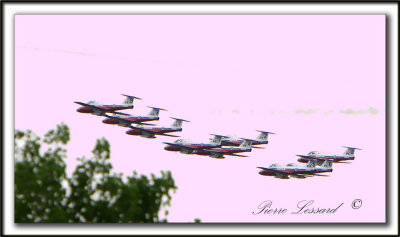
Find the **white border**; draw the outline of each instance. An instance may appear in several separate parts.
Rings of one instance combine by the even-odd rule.
[[[397,139],[398,109],[398,80],[398,15],[396,3],[368,4],[364,3],[356,4],[312,4],[308,3],[300,4],[283,4],[271,3],[249,4],[141,4],[134,3],[118,4],[78,4],[74,3],[66,4],[49,4],[39,3],[35,4],[3,3],[4,13],[3,17],[4,29],[4,45],[5,59],[3,63],[4,69],[5,121],[3,128],[5,132],[3,161],[4,181],[4,209],[3,218],[4,234],[17,234],[21,235],[32,234],[48,235],[59,234],[90,234],[94,235],[139,234],[255,234],[337,234],[396,235],[398,231],[398,159]],[[387,203],[389,212],[388,219],[389,225],[370,224],[348,225],[327,224],[321,225],[279,224],[257,225],[178,225],[174,224],[168,225],[73,225],[15,225],[13,218],[13,196],[14,192],[13,185],[13,163],[14,91],[14,14],[385,14],[391,17],[388,29],[391,44],[387,46],[390,53],[389,79],[391,80],[389,104],[391,112],[390,127],[391,132],[390,157],[390,186],[388,187],[391,191],[390,203]]]

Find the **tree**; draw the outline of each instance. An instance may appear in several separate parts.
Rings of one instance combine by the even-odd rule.
[[[100,222],[104,223],[125,222],[168,222],[158,217],[160,210],[170,205],[171,197],[169,192],[177,189],[170,171],[161,171],[161,177],[157,177],[153,174],[148,177],[144,175],[139,176],[135,171],[124,182],[122,174],[112,173],[112,166],[110,162],[110,143],[104,138],[98,139],[92,152],[94,157],[88,158],[77,158],[81,162],[75,169],[71,177],[67,177],[65,160],[67,151],[63,146],[69,142],[69,127],[62,123],[54,130],[50,130],[42,139],[29,130],[25,132],[16,130],[15,135],[15,223],[38,222]],[[41,150],[47,147],[46,151],[42,154]],[[165,211],[165,217],[169,213]]]

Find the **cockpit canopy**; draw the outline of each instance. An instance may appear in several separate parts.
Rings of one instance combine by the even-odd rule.
[[[185,143],[190,142],[188,140],[184,139],[178,139],[174,142],[177,143]]]
[[[299,165],[295,163],[289,163],[288,162],[287,167],[296,167]]]
[[[229,135],[224,136],[226,135],[224,135],[222,138],[222,140],[229,141],[235,140],[239,140],[239,138]],[[211,141],[215,138],[211,138],[209,140]]]
[[[271,168],[276,168],[282,166],[280,164],[276,163],[272,164],[268,167]]]
[[[321,155],[321,152],[317,151],[312,151],[308,153],[308,155],[312,155],[316,156],[317,155]]]
[[[100,103],[100,102],[92,100],[93,101],[89,101],[88,104],[95,105],[101,104]]]

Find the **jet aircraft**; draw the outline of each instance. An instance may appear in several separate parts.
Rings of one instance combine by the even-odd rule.
[[[80,105],[83,106],[79,108],[78,107],[77,112],[85,113],[89,113],[100,116],[104,116],[106,112],[112,112],[116,113],[117,110],[131,109],[134,107],[133,104],[133,100],[136,99],[142,100],[140,98],[133,96],[122,94],[123,96],[127,97],[123,102],[122,104],[114,104],[110,105],[100,104],[99,102],[93,101],[89,101],[88,103],[78,102],[73,102]]]
[[[126,130],[126,134],[131,135],[138,135],[147,138],[155,138],[156,135],[160,135],[174,137],[179,137],[179,136],[167,134],[165,133],[178,132],[182,131],[182,122],[189,122],[189,121],[177,118],[176,118],[170,117],[175,120],[171,126],[169,127],[156,127],[144,126],[140,125],[136,126],[130,125],[131,129],[127,131]]]
[[[255,147],[254,145],[268,144],[268,135],[271,134],[275,134],[275,133],[257,130],[256,131],[260,132],[260,133],[255,140],[252,141],[253,148],[263,148],[261,147]],[[243,141],[243,139],[231,137],[227,137],[222,139],[222,145],[227,146],[239,146]]]
[[[317,165],[321,165],[324,161],[325,160],[331,160],[335,163],[350,163],[344,161],[348,161],[356,159],[355,158],[354,154],[355,150],[360,150],[362,149],[352,147],[348,147],[345,146],[343,147],[347,148],[342,155],[324,155],[323,153],[316,151],[312,151],[310,152],[306,155],[297,155],[297,156],[301,157],[297,160],[302,163],[307,163],[310,159],[314,159],[317,160]]]
[[[267,168],[263,167],[256,167],[262,169],[259,173],[260,175],[269,176],[273,176],[276,178],[285,179],[289,179],[289,176],[295,178],[304,178],[314,176],[327,176],[318,173],[332,172],[332,160],[325,160],[321,166],[322,167],[316,167],[316,160],[312,159],[304,166],[299,166],[298,164],[290,163],[285,166],[276,163],[271,165]]]
[[[159,120],[159,111],[162,110],[167,111],[164,109],[155,107],[151,107],[147,106],[152,109],[148,114],[147,116],[138,116],[120,113],[118,114],[109,115],[105,114],[107,118],[102,121],[103,123],[110,124],[118,124],[118,126],[126,127],[130,127],[132,123],[136,124],[151,125],[153,124],[147,124],[142,122],[150,121],[154,121]]]
[[[196,154],[197,150],[206,149],[216,148],[221,147],[221,140],[224,136],[223,135],[209,134],[214,136],[209,143],[205,143],[191,142],[193,141],[183,139],[179,139],[172,143],[167,142],[163,142],[163,143],[168,145],[163,148],[168,151],[180,151],[181,153],[188,154]]]
[[[239,155],[235,153],[248,152],[252,151],[251,145],[253,141],[254,140],[241,138],[243,139],[243,141],[239,147],[236,147],[226,146],[218,148],[208,149],[197,150],[196,154],[199,155],[205,155],[209,156],[213,158],[218,158],[220,159],[225,158],[224,155],[236,156],[241,157],[248,157],[244,155]]]

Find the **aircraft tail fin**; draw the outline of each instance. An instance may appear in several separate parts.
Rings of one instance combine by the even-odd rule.
[[[315,168],[316,166],[317,160],[313,159],[311,159],[307,162],[306,167],[309,168]]]
[[[130,116],[130,114],[120,112],[116,111],[113,111],[112,114],[115,115],[121,115]]]
[[[251,148],[251,145],[254,140],[244,138],[240,138],[244,140],[243,141],[239,146],[239,147],[246,148]]]
[[[268,141],[268,135],[271,134],[276,134],[274,133],[265,131],[255,130],[261,133],[257,136],[256,140],[267,141]]]
[[[332,165],[333,161],[331,160],[325,160],[321,165],[322,168],[331,169],[332,169]]]
[[[127,97],[123,102],[123,104],[128,105],[133,105],[133,100],[135,99],[142,100],[141,98],[133,96],[122,94],[123,96]]]
[[[221,144],[222,137],[223,138],[227,137],[223,135],[213,134],[209,134],[215,136],[211,139],[210,140],[211,143],[214,144]]]
[[[344,151],[343,155],[346,156],[354,156],[355,150],[362,150],[359,148],[351,147],[343,146],[344,148],[348,148]]]
[[[253,146],[252,147],[252,148],[259,149],[265,149],[265,147]]]
[[[162,111],[166,111],[166,110],[161,108],[153,107],[148,106],[148,108],[149,108],[153,109],[148,113],[148,116],[154,117],[158,117],[159,115],[159,111],[164,110]]]
[[[171,118],[175,120],[171,126],[174,128],[181,128],[182,126],[182,122],[191,122],[183,119],[182,119],[171,117]]]

